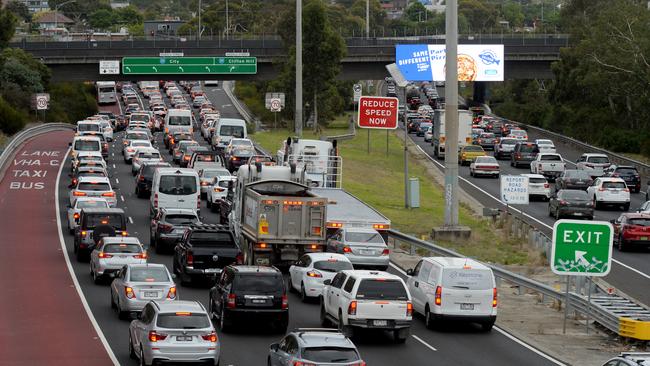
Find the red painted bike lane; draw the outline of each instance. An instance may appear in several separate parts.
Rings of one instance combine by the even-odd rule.
[[[73,135],[69,130],[40,135],[31,139],[19,150],[11,161],[0,184],[0,365],[110,365],[114,363],[111,358],[86,311],[74,284],[61,247],[55,202],[56,182],[60,166],[64,163],[66,152]]]

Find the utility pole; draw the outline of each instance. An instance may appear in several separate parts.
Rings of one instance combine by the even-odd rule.
[[[369,37],[370,27],[370,0],[366,0],[366,38],[371,38]]]
[[[457,9],[457,0],[447,0],[446,5],[446,63],[445,86],[446,101],[445,102],[445,132],[446,136],[445,159],[445,213],[444,215],[446,227],[454,227],[458,226],[458,140],[459,129],[458,125],[459,121],[458,110],[458,78],[457,61],[458,29],[457,22],[458,18]]]
[[[228,39],[229,27],[229,2],[230,1],[226,0],[225,4],[226,4],[226,39]]]
[[[198,27],[197,40],[197,45],[199,40],[200,42],[201,34],[201,24],[202,6],[202,0],[199,0],[198,5]]]
[[[302,103],[303,103],[302,61],[302,0],[296,0],[296,55],[295,60],[296,64],[295,105],[295,124],[294,129],[295,133],[298,137],[302,137],[303,109]]]

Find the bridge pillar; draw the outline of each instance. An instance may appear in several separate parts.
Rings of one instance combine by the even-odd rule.
[[[472,100],[473,104],[478,105],[485,103],[486,96],[487,92],[488,84],[487,82],[474,82],[473,85],[473,95]]]

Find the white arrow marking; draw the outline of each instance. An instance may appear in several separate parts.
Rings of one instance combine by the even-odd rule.
[[[236,67],[235,66],[231,66],[229,71],[232,72],[234,71]]]
[[[179,66],[179,70],[182,72],[184,72],[184,71],[183,67]]]
[[[207,66],[205,66],[206,70],[209,72],[211,72],[210,68]]]
[[[126,69],[128,72],[132,72],[131,71],[130,67],[126,67]]]
[[[580,262],[586,267],[590,265],[590,264],[584,256],[588,252],[576,250],[578,251],[575,251],[575,260],[576,262]]]
[[[155,67],[156,66],[152,67],[154,71],[154,72],[158,72],[157,68]]]

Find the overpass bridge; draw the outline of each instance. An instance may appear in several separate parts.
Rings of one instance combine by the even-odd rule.
[[[201,75],[200,79],[259,80],[274,79],[279,72],[279,62],[288,56],[282,41],[277,38],[259,38],[230,40],[218,39],[197,41],[193,40],[182,41],[178,39],[154,40],[89,41],[35,42],[30,41],[14,42],[10,46],[22,49],[40,59],[52,69],[53,81],[124,80],[152,79],[151,75],[136,76],[132,75],[99,75],[99,60],[118,60],[124,57],[158,57],[160,53],[171,52],[181,52],[186,56],[223,56],[228,52],[247,52],[258,58],[258,73],[254,75]],[[560,49],[568,46],[568,36],[556,35],[526,36],[493,35],[487,36],[461,36],[458,42],[462,44],[504,44],[505,74],[507,79],[543,79],[554,78],[549,65],[559,59]],[[347,55],[342,61],[342,71],[339,77],[346,80],[374,80],[383,79],[387,73],[384,65],[395,62],[395,45],[424,43],[435,44],[444,44],[444,36],[427,36],[423,37],[346,38]],[[175,79],[196,79],[198,75],[174,75]]]

